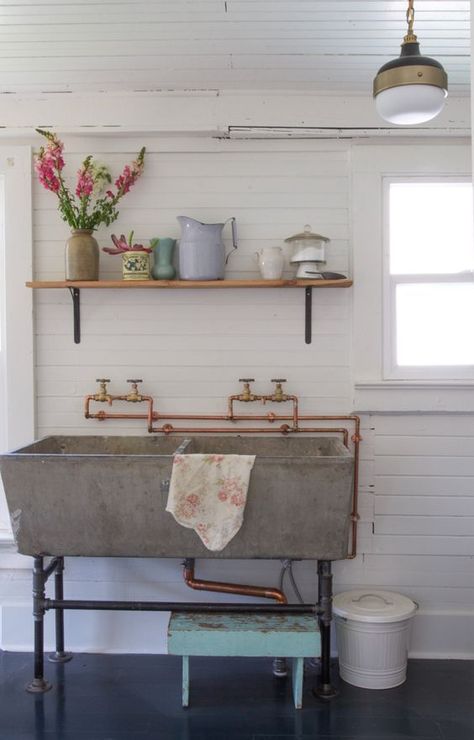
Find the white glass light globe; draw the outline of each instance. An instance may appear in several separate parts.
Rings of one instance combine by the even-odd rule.
[[[400,125],[412,125],[429,121],[437,116],[443,108],[447,94],[445,90],[434,85],[415,84],[411,85],[402,85],[384,90],[376,95],[375,102],[377,111],[382,118],[388,122]]]

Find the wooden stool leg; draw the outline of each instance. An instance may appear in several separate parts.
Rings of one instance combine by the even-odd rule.
[[[303,689],[304,660],[303,657],[293,659],[292,681],[294,704],[296,709],[302,709]]]
[[[182,659],[182,707],[189,707],[189,656],[183,656]]]

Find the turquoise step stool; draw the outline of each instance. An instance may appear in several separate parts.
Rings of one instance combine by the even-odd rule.
[[[199,612],[201,613],[172,613],[168,629],[168,653],[182,656],[182,707],[189,707],[189,656],[205,656],[278,657],[293,658],[292,682],[295,708],[300,709],[302,705],[304,658],[320,656],[320,635],[316,617],[309,615],[233,613]]]

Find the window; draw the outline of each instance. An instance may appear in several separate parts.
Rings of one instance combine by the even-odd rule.
[[[384,377],[390,379],[449,379],[474,377],[474,343],[471,339],[471,327],[474,314],[474,262],[473,195],[471,183],[464,178],[410,178],[384,178],[385,263],[384,306]]]
[[[354,321],[353,326],[354,405],[356,411],[404,412],[419,411],[474,412],[474,367],[472,329],[474,279],[472,221],[471,150],[467,139],[435,141],[420,136],[416,141],[366,144],[354,144],[352,148],[352,232]]]

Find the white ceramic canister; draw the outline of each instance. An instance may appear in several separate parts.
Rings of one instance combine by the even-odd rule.
[[[284,265],[284,256],[283,251],[280,247],[277,246],[273,247],[265,247],[254,254],[259,267],[262,278],[266,280],[276,280],[281,279]]]

